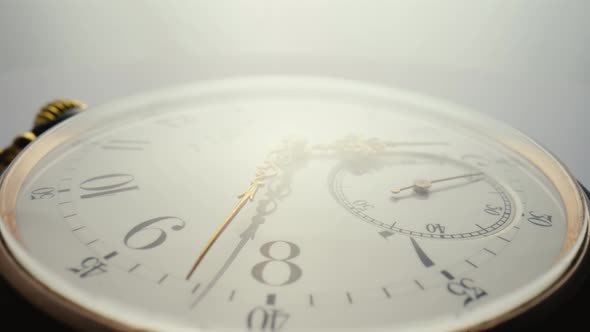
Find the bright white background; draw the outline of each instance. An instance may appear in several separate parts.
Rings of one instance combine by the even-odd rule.
[[[587,128],[590,117],[590,0],[569,1],[488,1],[266,0],[244,1],[74,1],[44,1],[0,0],[0,141],[3,145],[28,126],[37,108],[49,100],[62,97],[76,98],[95,105],[131,94],[204,79],[253,74],[313,74],[352,78],[388,84],[442,98],[479,110],[522,130],[535,138],[559,156],[582,182],[590,184],[590,159],[587,154],[590,134]]]

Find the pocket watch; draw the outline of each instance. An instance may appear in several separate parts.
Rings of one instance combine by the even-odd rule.
[[[316,331],[354,329],[361,331],[482,330],[535,322],[534,315],[564,296],[583,278],[588,241],[588,210],[583,190],[563,164],[543,147],[513,128],[458,106],[401,90],[359,82],[324,78],[271,76],[211,81],[128,98],[79,112],[83,104],[67,100],[47,105],[37,117],[34,133],[27,133],[1,154],[6,167],[0,183],[0,268],[6,281],[36,307],[72,327],[86,329],[173,331],[180,330]]]

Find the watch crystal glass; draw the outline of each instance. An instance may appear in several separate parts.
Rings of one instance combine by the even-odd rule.
[[[50,131],[28,148],[4,175],[0,190],[0,230],[9,253],[27,273],[28,282],[44,285],[44,294],[69,314],[94,319],[109,327],[166,330],[195,328],[228,330],[287,331],[353,328],[360,330],[473,329],[490,327],[512,317],[549,296],[572,272],[586,246],[587,228],[584,205],[577,186],[565,168],[544,149],[519,132],[482,115],[443,102],[397,90],[356,82],[316,78],[265,77],[211,82],[144,95],[90,109]]]

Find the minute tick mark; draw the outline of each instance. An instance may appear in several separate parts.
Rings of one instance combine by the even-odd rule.
[[[478,266],[469,260],[467,259],[464,261],[473,267],[476,268],[478,268]]]
[[[160,285],[167,279],[169,275],[167,274],[165,274],[158,282],[159,286]]]
[[[482,249],[493,255],[498,255],[496,253],[487,248]]]
[[[108,260],[118,255],[118,252],[116,251],[114,251],[110,253],[105,256],[104,257],[105,260]]]
[[[386,289],[388,288],[383,287],[382,289],[384,293],[387,298],[391,298],[391,296],[388,290]]]
[[[130,273],[136,270],[141,264],[136,264],[136,265],[129,269],[128,272]]]
[[[269,294],[267,295],[267,299],[266,301],[267,305],[271,306],[275,305],[276,301],[276,294]]]
[[[453,280],[454,278],[454,277],[451,273],[446,270],[443,270],[439,272],[441,273],[441,274],[449,280]]]
[[[417,280],[414,280],[415,284],[422,290],[423,290],[425,289],[423,285]]]
[[[351,295],[350,292],[346,292],[346,294],[349,304],[353,304],[353,300]]]

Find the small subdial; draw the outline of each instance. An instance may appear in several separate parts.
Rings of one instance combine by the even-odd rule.
[[[337,201],[350,212],[364,221],[389,231],[414,236],[437,239],[471,239],[490,235],[503,229],[511,223],[514,218],[513,200],[505,188],[487,173],[464,162],[430,154],[400,154],[399,155],[346,162],[338,166],[333,172],[330,180],[331,190]]]

